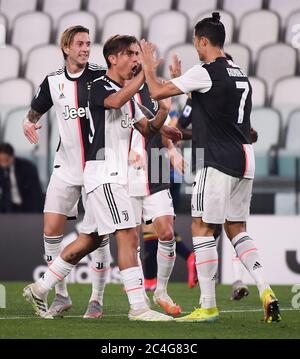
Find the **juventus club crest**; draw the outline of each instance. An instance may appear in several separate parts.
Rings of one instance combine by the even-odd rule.
[[[128,211],[127,210],[123,210],[125,211],[122,211],[122,213],[124,217],[124,221],[128,221],[129,219]]]

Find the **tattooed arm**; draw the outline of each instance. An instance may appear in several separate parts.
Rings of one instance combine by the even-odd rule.
[[[23,130],[24,134],[31,144],[37,144],[38,142],[39,136],[38,138],[37,130],[41,128],[42,126],[38,124],[37,123],[41,117],[42,115],[41,113],[37,112],[31,108],[28,112],[24,122],[23,125]]]

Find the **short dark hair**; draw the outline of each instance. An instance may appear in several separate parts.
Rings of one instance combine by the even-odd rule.
[[[4,153],[8,155],[13,157],[14,155],[14,148],[8,143],[1,143],[0,146],[0,153]]]
[[[204,37],[208,38],[212,45],[218,47],[223,48],[223,47],[225,40],[225,28],[223,24],[220,20],[220,14],[217,12],[213,12],[211,17],[205,18],[199,21],[195,26],[195,35],[199,38],[203,36]]]
[[[65,60],[67,59],[67,55],[64,51],[63,48],[65,47],[69,47],[73,40],[76,34],[79,33],[85,32],[85,33],[89,34],[89,29],[84,27],[80,25],[75,25],[77,26],[73,26],[66,29],[61,36],[60,42],[60,46]]]
[[[134,36],[124,35],[116,35],[111,37],[105,42],[103,49],[103,55],[106,61],[108,69],[112,66],[108,58],[111,55],[116,55],[121,52],[123,52],[127,49],[134,43],[138,43],[138,39]]]

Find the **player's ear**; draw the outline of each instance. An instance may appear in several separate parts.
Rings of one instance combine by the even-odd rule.
[[[63,50],[66,55],[69,55],[70,49],[70,48],[66,46],[62,48],[64,49]]]
[[[202,39],[203,43],[202,42],[203,46],[207,47],[206,46],[210,43],[208,39],[209,38],[204,37],[200,38]]]
[[[111,64],[112,65],[116,65],[117,61],[117,56],[113,54],[112,54],[108,56],[108,59]]]

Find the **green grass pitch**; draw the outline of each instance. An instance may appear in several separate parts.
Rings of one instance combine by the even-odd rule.
[[[22,296],[22,290],[26,283],[14,283],[4,283],[6,290],[6,309],[0,309],[0,338],[95,338],[100,339],[127,338],[134,339],[138,338],[153,339],[190,339],[213,338],[300,338],[300,310],[291,308],[292,295],[291,286],[274,286],[274,290],[280,301],[283,320],[279,323],[266,324],[262,321],[263,315],[256,288],[250,286],[250,295],[239,302],[233,302],[229,300],[231,286],[217,285],[217,301],[220,312],[220,320],[214,323],[161,323],[131,322],[127,319],[128,305],[126,296],[123,291],[121,285],[113,284],[107,285],[104,301],[104,316],[101,320],[80,318],[85,310],[90,293],[90,285],[80,284],[70,284],[68,288],[73,301],[73,307],[64,319],[44,320],[35,317],[31,307]],[[170,283],[169,288],[169,293],[176,302],[182,306],[183,311],[187,313],[197,306],[199,295],[199,288],[188,289],[185,283]],[[50,295],[49,303],[54,296]]]

